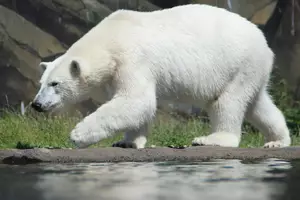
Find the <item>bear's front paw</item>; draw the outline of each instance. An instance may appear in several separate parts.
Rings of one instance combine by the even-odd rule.
[[[94,131],[90,125],[87,126],[86,124],[81,122],[82,123],[77,124],[75,128],[72,131],[70,135],[70,139],[74,145],[78,148],[85,148],[100,141],[101,139],[100,135],[101,136],[98,132]]]
[[[89,146],[89,144],[85,139],[84,134],[83,136],[82,132],[78,132],[75,128],[71,133],[70,135],[70,139],[73,144],[78,148],[85,148]]]

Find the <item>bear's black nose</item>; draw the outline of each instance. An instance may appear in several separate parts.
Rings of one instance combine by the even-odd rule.
[[[32,102],[31,105],[31,107],[35,110],[39,112],[43,112],[42,105],[41,103],[37,102]]]

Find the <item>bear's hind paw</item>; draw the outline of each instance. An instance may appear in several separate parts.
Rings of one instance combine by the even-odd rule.
[[[194,138],[192,142],[192,146],[220,146],[219,144],[213,143],[207,143],[206,140],[206,136],[201,136],[203,137],[198,137]]]
[[[284,142],[283,142],[279,140],[277,141],[271,141],[264,144],[264,148],[280,148],[285,147],[290,145],[285,145]]]
[[[230,133],[226,132],[216,132],[207,136],[197,137],[192,141],[192,145],[195,146],[213,146],[230,147],[238,147],[239,143],[239,139],[237,135],[237,134]]]

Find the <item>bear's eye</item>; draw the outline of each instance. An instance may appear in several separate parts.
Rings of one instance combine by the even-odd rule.
[[[51,82],[49,85],[53,87],[57,86],[58,84],[58,82]]]

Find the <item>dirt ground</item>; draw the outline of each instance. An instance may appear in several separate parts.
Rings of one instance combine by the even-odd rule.
[[[286,159],[286,160],[293,159],[300,159],[300,147],[274,148],[275,149],[253,148],[230,148],[206,146],[198,146],[196,147],[190,147],[183,149],[178,149],[163,147],[139,149],[126,149],[109,147],[107,148],[72,149],[30,149],[20,150],[16,149],[4,150],[0,150],[0,163],[9,164],[27,164],[43,162],[62,163],[80,163],[103,162],[150,162],[173,161],[205,161],[215,159],[229,159],[252,160],[271,158]]]

